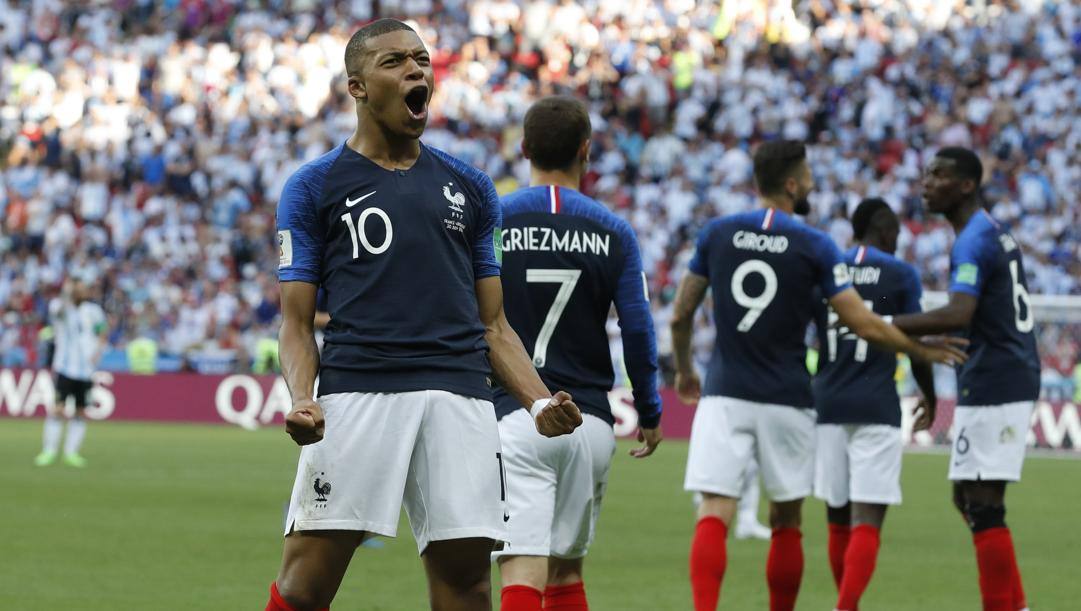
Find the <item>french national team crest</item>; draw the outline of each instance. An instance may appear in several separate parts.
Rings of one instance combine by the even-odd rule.
[[[456,231],[464,234],[465,228],[464,220],[465,216],[463,207],[466,202],[465,195],[460,191],[452,193],[453,182],[444,185],[442,191],[444,196],[450,203],[448,207],[449,217],[444,219],[445,228],[452,231]]]
[[[328,495],[330,494],[332,487],[329,481],[322,479],[322,477],[315,477],[313,488],[316,494],[316,507],[325,508],[328,501]],[[319,476],[325,476],[325,472],[321,472]]]

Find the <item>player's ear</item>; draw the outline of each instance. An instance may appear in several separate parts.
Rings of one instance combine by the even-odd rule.
[[[360,75],[358,74],[350,74],[348,78],[347,85],[349,93],[354,99],[366,101],[367,97],[366,87]]]
[[[525,138],[523,138],[520,144],[520,151],[522,155],[525,159],[529,160],[530,158],[527,145]]]
[[[589,155],[591,147],[591,139],[587,138],[582,144],[579,149],[578,153],[578,157],[582,163],[587,163],[589,159]]]

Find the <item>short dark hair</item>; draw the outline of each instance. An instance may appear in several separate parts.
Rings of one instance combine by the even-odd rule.
[[[983,176],[983,168],[982,163],[975,152],[967,148],[956,146],[941,148],[936,154],[936,156],[953,161],[957,175],[963,179],[972,179],[978,188],[981,184]]]
[[[347,74],[351,75],[357,72],[352,68],[357,65],[365,52],[365,44],[369,39],[397,31],[405,30],[416,33],[414,29],[405,23],[396,19],[384,18],[372,22],[362,27],[353,34],[346,47],[344,58]]]
[[[776,194],[782,190],[784,182],[806,159],[806,147],[802,142],[794,140],[778,140],[766,142],[758,146],[754,154],[753,161],[754,177],[759,192],[763,195],[771,195]]]
[[[863,240],[869,230],[873,227],[878,228],[889,219],[895,218],[895,213],[883,199],[875,197],[864,199],[857,207],[851,218],[851,222],[855,239]]]
[[[523,149],[534,167],[543,170],[561,170],[570,167],[575,161],[581,145],[591,137],[591,123],[587,109],[581,101],[568,96],[551,96],[542,99],[533,104],[526,113],[524,124]]]

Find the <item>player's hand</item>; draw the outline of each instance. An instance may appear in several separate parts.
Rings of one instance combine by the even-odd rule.
[[[920,338],[919,343],[919,350],[911,355],[920,360],[933,363],[940,363],[952,366],[960,365],[968,360],[968,355],[964,350],[958,347],[959,343],[942,341],[938,336],[929,338]],[[960,340],[963,338],[954,338]]]
[[[535,421],[538,432],[547,437],[555,437],[571,433],[583,422],[581,412],[572,399],[571,395],[564,391],[558,391],[551,399],[548,405],[537,414]]]
[[[936,400],[929,400],[922,396],[912,413],[916,417],[912,432],[918,432],[930,429],[934,421],[936,413]]]
[[[302,399],[293,403],[293,408],[286,417],[286,431],[297,444],[302,446],[318,442],[323,439],[325,423],[323,413],[318,403],[311,399]]]
[[[629,454],[635,458],[645,458],[653,454],[657,447],[663,439],[663,433],[660,425],[654,428],[639,428],[637,437],[638,441],[645,444],[643,447],[630,449]]]
[[[687,373],[681,373],[677,372],[675,378],[675,385],[677,394],[681,401],[687,404],[692,405],[696,404],[699,400],[701,396],[701,383],[697,374],[693,372]]]

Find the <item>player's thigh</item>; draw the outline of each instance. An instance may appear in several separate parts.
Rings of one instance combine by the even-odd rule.
[[[537,432],[534,421],[526,410],[520,409],[505,416],[498,422],[502,452],[502,464],[505,474],[507,530],[503,547],[492,557],[523,556],[549,556],[557,485],[557,462],[570,437],[545,438]]]
[[[814,480],[815,424],[815,410],[767,404],[757,405],[756,431],[758,443],[758,458],[765,490],[770,500],[780,503],[801,499],[811,494]]]
[[[570,443],[560,463],[557,480],[555,514],[552,527],[551,556],[562,558],[579,558],[586,554],[595,534],[596,525],[607,484],[608,475],[615,448],[614,433],[611,426],[599,418],[587,414],[583,416],[583,424],[569,436]]]
[[[418,547],[422,553],[430,541],[472,538],[484,538],[503,541],[506,533],[504,517],[506,487],[503,479],[501,443],[494,407],[491,402],[443,391],[425,391],[424,417],[410,461],[404,503]]]
[[[324,438],[320,442],[302,447],[287,520],[286,531],[335,530],[365,531],[390,536],[395,536],[412,455],[423,416],[424,393],[340,393],[321,397],[319,401],[325,420]]]
[[[282,562],[276,581],[279,591],[287,601],[302,608],[323,608],[329,606],[340,585],[356,547],[361,543],[364,533],[353,531],[312,531],[308,532],[295,532],[285,538]]]
[[[755,416],[754,410],[757,406],[744,401],[726,397],[708,396],[700,399],[693,421],[684,486],[686,490],[735,498],[739,497],[748,462],[756,445]]]
[[[900,429],[889,425],[854,425],[848,447],[851,476],[850,498],[855,503],[882,505],[900,504],[902,500],[901,483],[901,471],[903,448],[903,442]]]
[[[848,433],[846,424],[817,424],[815,430],[816,435],[814,495],[832,508],[840,508],[846,506],[849,501],[849,490]]]
[[[953,430],[954,436],[950,460],[949,479],[953,481],[1020,481],[1027,439],[1034,402],[1027,401],[990,406],[960,406],[955,409]]]

